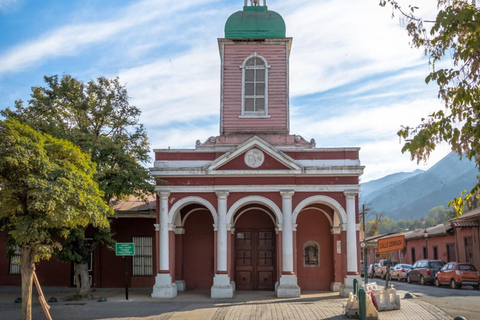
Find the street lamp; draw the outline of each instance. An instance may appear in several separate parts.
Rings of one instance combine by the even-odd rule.
[[[424,231],[424,237],[426,241],[426,251],[425,258],[428,259],[428,232],[426,228]]]

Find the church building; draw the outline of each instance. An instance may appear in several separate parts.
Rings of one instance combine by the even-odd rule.
[[[224,38],[218,38],[221,70],[220,113],[220,135],[197,141],[194,149],[155,149],[155,161],[151,173],[156,179],[157,205],[156,242],[158,261],[152,297],[174,298],[179,290],[210,289],[212,298],[232,298],[237,290],[273,290],[278,297],[299,297],[302,290],[337,291],[347,295],[352,289],[353,279],[359,277],[358,218],[358,206],[359,178],[363,172],[357,147],[333,148],[318,148],[314,139],[307,140],[298,135],[290,134],[289,111],[289,61],[293,39],[286,36],[285,22],[279,14],[267,9],[266,0],[249,3],[245,0],[243,10],[233,13],[226,22]]]

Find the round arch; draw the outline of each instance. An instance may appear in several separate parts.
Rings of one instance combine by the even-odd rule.
[[[292,224],[296,224],[297,219],[300,212],[306,207],[311,204],[318,203],[325,204],[333,208],[335,213],[339,216],[340,224],[343,224],[347,222],[347,217],[345,209],[334,199],[323,195],[315,195],[317,196],[312,196],[305,199],[298,204],[293,212],[292,216]]]
[[[246,212],[254,209],[259,210],[267,214],[271,219],[274,224],[276,223],[275,218],[269,211],[260,207],[253,207],[246,209],[240,212],[236,217],[233,224],[234,226],[240,217],[242,215]]]
[[[277,219],[277,222],[280,227],[283,223],[283,216],[281,211],[275,203],[271,200],[267,198],[260,196],[247,196],[235,202],[230,208],[227,213],[226,219],[227,223],[233,224],[233,217],[236,211],[241,207],[248,204],[254,203],[258,204],[262,204],[266,206],[273,211]]]
[[[209,210],[213,217],[214,223],[216,226],[217,224],[217,218],[218,216],[216,210],[212,204],[208,201],[200,197],[194,196],[190,196],[181,199],[174,204],[169,211],[168,218],[168,223],[170,224],[174,224],[175,222],[176,214],[177,216],[180,211],[180,209],[186,205],[191,204],[195,204],[195,203],[203,205]]]

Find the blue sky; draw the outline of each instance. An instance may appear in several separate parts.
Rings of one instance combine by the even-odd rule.
[[[141,122],[146,126],[152,148],[193,148],[197,139],[205,141],[208,137],[218,135],[220,75],[217,38],[222,38],[224,25],[230,14],[242,9],[243,0],[186,0],[178,1],[156,0],[64,0],[0,0],[0,109],[13,105],[16,99],[28,100],[32,86],[44,86],[43,76],[70,74],[83,82],[101,76],[118,77],[128,90],[132,103],[142,110]],[[429,69],[422,50],[413,50],[398,18],[391,19],[391,9],[378,7],[378,1],[314,0],[295,1],[267,0],[268,9],[281,13],[286,23],[288,36],[293,38],[290,69],[291,133],[315,139],[318,147],[360,146],[361,163],[367,167],[361,181],[376,179],[395,172],[429,168],[449,152],[448,147],[442,146],[431,157],[427,163],[418,165],[400,151],[402,146],[396,134],[401,125],[414,125],[431,112],[442,107],[435,87],[424,82]],[[433,8],[421,8],[426,16],[433,14]]]

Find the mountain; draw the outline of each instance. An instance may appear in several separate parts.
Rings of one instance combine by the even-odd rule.
[[[408,220],[412,218],[419,219],[427,215],[429,210],[437,206],[442,205],[446,207],[448,202],[454,198],[459,196],[462,190],[470,190],[477,182],[478,171],[475,165],[475,163],[465,158],[460,160],[457,154],[451,153],[444,158],[427,171],[417,170],[410,173],[396,173],[377,180],[370,181],[366,183],[362,184],[360,195],[360,205],[365,204],[372,212],[383,213],[387,216],[395,220]]]

